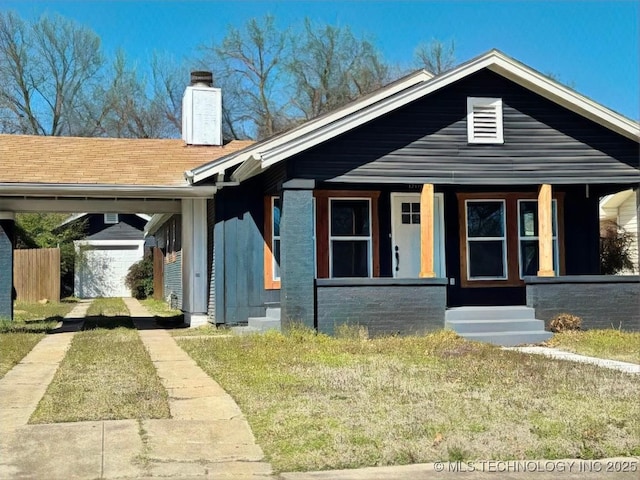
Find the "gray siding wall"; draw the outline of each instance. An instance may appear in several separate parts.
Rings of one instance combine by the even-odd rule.
[[[210,286],[214,299],[215,323],[232,325],[247,322],[249,317],[265,316],[265,303],[279,302],[280,290],[264,290],[264,240],[263,235],[264,213],[264,195],[260,178],[253,179],[238,187],[222,189],[216,196],[215,205],[215,224],[213,228],[213,263],[212,282]]]
[[[169,263],[165,263],[164,270],[164,295],[165,301],[172,292],[177,296],[178,300],[177,308],[182,309],[182,303],[182,252],[180,251],[176,253],[176,260]]]
[[[562,107],[490,71],[482,71],[293,158],[292,175],[298,178],[313,178],[317,180],[366,183],[425,183],[471,185],[573,184],[596,183],[637,183],[640,179],[638,171],[638,142],[621,136]],[[467,137],[467,100],[470,96],[503,98],[504,144],[469,144]]]
[[[13,319],[13,253],[14,231],[14,220],[0,220],[0,319]]]
[[[636,331],[640,331],[640,276],[567,276],[563,277],[548,278],[526,277],[526,286],[527,306],[535,308],[537,318],[547,322],[560,313],[569,313],[581,317],[583,329],[594,329],[619,328]]]
[[[433,330],[443,328],[446,305],[446,279],[377,279],[329,279],[316,281],[318,331],[332,335],[336,327],[342,324],[367,326],[370,336],[396,334],[420,334]]]

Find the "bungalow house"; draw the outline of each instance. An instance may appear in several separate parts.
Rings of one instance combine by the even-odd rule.
[[[207,321],[220,325],[303,324],[329,334],[340,324],[365,324],[371,333],[418,333],[447,326],[471,338],[509,344],[540,341],[548,337],[542,323],[561,311],[583,316],[585,326],[640,328],[640,276],[599,276],[599,198],[639,186],[639,125],[494,49],[437,77],[420,70],[343,107],[260,143],[202,147],[220,140],[220,92],[203,77],[186,89],[183,113],[183,148],[168,140],[147,141],[124,168],[138,168],[137,184],[163,172],[158,163],[175,170],[171,155],[210,158],[182,169],[184,178],[156,179],[154,184],[132,185],[133,171],[117,178],[128,185],[47,189],[64,195],[121,195],[148,199],[130,203],[133,212],[147,211],[161,199],[164,215],[155,215],[144,229],[158,239],[165,297],[176,298],[192,327]],[[35,194],[32,185],[9,185],[0,179],[0,267],[6,258],[11,212],[20,210],[23,200],[3,200],[3,195]],[[0,315],[9,290],[0,275]],[[138,144],[130,140],[122,150],[124,156]],[[145,152],[159,145],[152,159]]]
[[[599,275],[599,198],[639,185],[639,125],[495,50],[436,77],[422,70],[401,79],[357,101],[289,131],[185,172],[190,185],[216,185],[216,196],[201,205],[200,219],[206,219],[208,286],[208,320],[216,324],[237,325],[295,321],[330,334],[340,323],[367,325],[371,333],[410,333],[448,326],[470,337],[509,344],[547,339],[542,322],[563,311],[583,316],[586,326],[637,328],[640,322],[639,277],[607,277]],[[151,234],[161,229],[166,218],[155,217],[147,229]]]

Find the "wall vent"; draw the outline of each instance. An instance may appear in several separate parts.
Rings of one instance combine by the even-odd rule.
[[[222,126],[221,89],[212,87],[212,72],[191,72],[191,84],[186,89],[183,97],[182,126],[182,139],[189,145],[222,145]]]
[[[497,98],[468,97],[467,102],[467,119],[468,143],[486,143],[499,144],[503,143],[502,100]]]

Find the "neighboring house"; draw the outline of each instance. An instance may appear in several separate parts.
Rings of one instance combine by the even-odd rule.
[[[548,338],[534,317],[548,321],[554,314],[566,311],[583,316],[586,326],[620,326],[636,329],[640,319],[637,302],[640,277],[599,277],[598,198],[637,185],[640,179],[638,163],[639,129],[637,124],[495,50],[437,76],[419,71],[336,111],[310,121],[294,129],[186,172],[190,184],[216,186],[214,199],[196,201],[183,211],[182,246],[197,267],[182,267],[183,284],[197,285],[207,268],[207,282],[196,289],[206,289],[209,320],[217,324],[243,324],[253,317],[281,317],[283,324],[298,322],[330,334],[339,323],[366,324],[372,334],[421,332],[446,325],[477,339],[502,338],[506,344]],[[151,233],[164,229],[163,222],[173,217],[155,217],[146,229]],[[198,233],[206,217],[206,230]]]
[[[84,220],[87,224],[86,238],[73,242],[77,253],[76,258],[74,286],[74,295],[79,298],[114,297],[131,297],[131,290],[125,286],[125,278],[131,265],[142,259],[144,254],[144,238],[143,227],[150,217],[143,214],[120,214],[116,213],[94,214],[83,213],[70,216],[62,225]]]
[[[608,195],[601,199],[600,204],[600,219],[613,221],[632,237],[630,249],[630,254],[631,260],[634,266],[633,270],[621,272],[623,274],[638,274],[639,270],[638,255],[638,205],[637,200],[638,190],[629,189],[613,194]]]
[[[158,215],[145,228],[146,235],[152,230],[156,242],[156,246],[153,251],[154,261],[154,278],[158,281],[154,282],[154,296],[159,299],[165,299],[172,308],[182,309],[182,274],[181,215]],[[160,287],[162,292],[156,292],[156,287]]]

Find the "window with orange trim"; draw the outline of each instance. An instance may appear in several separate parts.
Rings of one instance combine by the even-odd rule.
[[[267,196],[264,203],[265,207],[264,244],[264,289],[279,289],[281,285],[280,278],[280,233],[281,201],[279,196]]]

